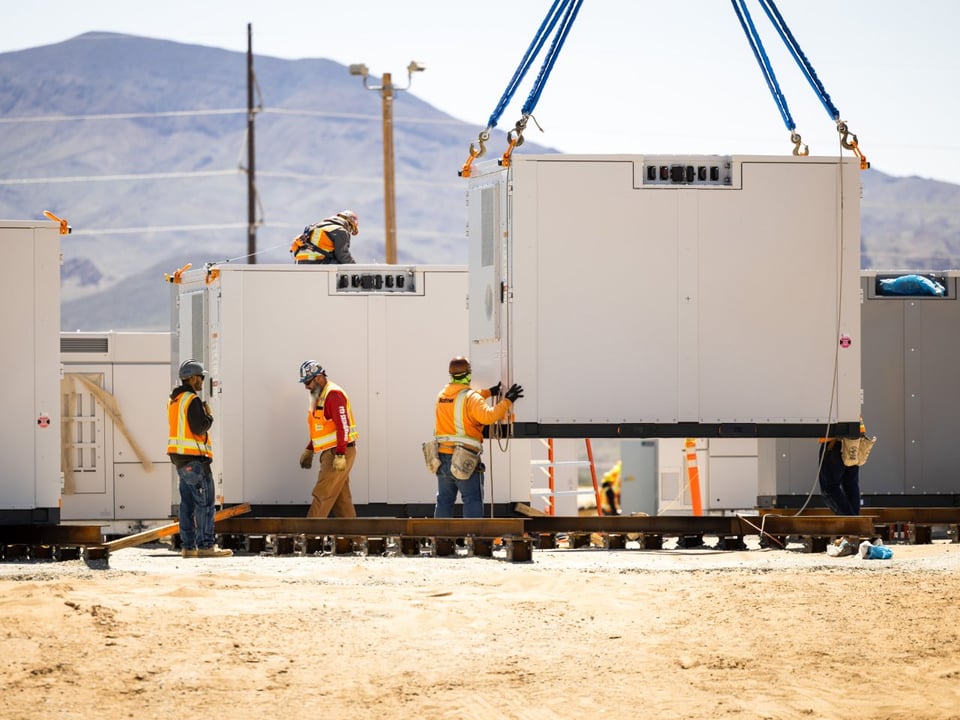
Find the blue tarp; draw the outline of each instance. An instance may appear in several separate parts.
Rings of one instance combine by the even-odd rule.
[[[894,278],[880,279],[878,289],[881,294],[890,295],[917,296],[945,296],[945,286],[929,278],[914,274],[910,274]]]

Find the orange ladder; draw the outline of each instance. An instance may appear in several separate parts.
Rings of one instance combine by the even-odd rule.
[[[597,515],[601,515],[600,491],[598,482],[591,441],[590,439],[585,439],[587,461],[574,460],[568,461],[557,461],[555,457],[554,438],[550,438],[540,441],[547,447],[547,461],[531,460],[531,466],[537,467],[547,476],[548,488],[531,488],[531,496],[540,496],[545,499],[546,507],[546,513],[551,516],[556,515],[556,508],[555,497],[559,495],[582,494],[593,492],[596,501]],[[561,466],[589,466],[592,480],[592,490],[578,490],[557,491],[555,485],[555,468]]]

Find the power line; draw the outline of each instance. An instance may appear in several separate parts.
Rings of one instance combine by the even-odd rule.
[[[247,115],[247,109],[224,109],[194,110],[119,113],[0,117],[0,124],[22,124],[79,121],[99,121],[202,116]],[[286,109],[282,108],[263,108],[257,111],[264,114],[317,117],[352,120],[379,121],[380,116],[361,113],[347,113],[331,111]],[[396,123],[461,126],[466,123],[453,119],[409,118],[398,116],[393,119]]]
[[[67,176],[32,178],[14,178],[0,179],[0,185],[18,185],[87,182],[109,182],[139,180],[157,180],[178,179],[194,177],[219,177],[239,174],[240,170],[214,170],[212,171],[188,171],[130,174],[101,175]]]
[[[148,181],[193,178],[218,177],[231,176],[244,173],[240,168],[232,170],[186,171],[149,173],[138,173],[106,175],[63,176],[30,178],[12,178],[0,179],[0,186],[49,184],[64,183],[90,182]],[[358,183],[379,183],[380,179],[376,177],[349,176],[299,173],[286,171],[258,171],[259,176],[279,179]],[[405,185],[425,187],[444,187],[448,188],[461,187],[457,182],[437,182],[417,180],[404,180]]]

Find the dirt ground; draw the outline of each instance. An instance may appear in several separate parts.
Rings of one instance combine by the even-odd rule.
[[[960,719],[960,545],[937,541],[932,545],[895,545],[892,560],[865,560],[790,549],[618,551],[595,549],[534,551],[532,563],[468,557],[238,556],[225,559],[185,559],[161,544],[116,551],[108,562],[0,562],[2,718],[336,718],[496,718],[543,720],[587,718],[932,719]]]

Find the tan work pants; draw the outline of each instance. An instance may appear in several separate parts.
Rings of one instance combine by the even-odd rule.
[[[353,466],[356,455],[356,446],[348,446],[345,453],[346,467],[344,471],[336,471],[333,467],[335,448],[327,449],[320,454],[320,468],[317,482],[312,492],[312,503],[307,513],[307,517],[327,518],[332,512],[334,517],[356,517],[356,511],[353,504],[349,484],[349,474]]]

